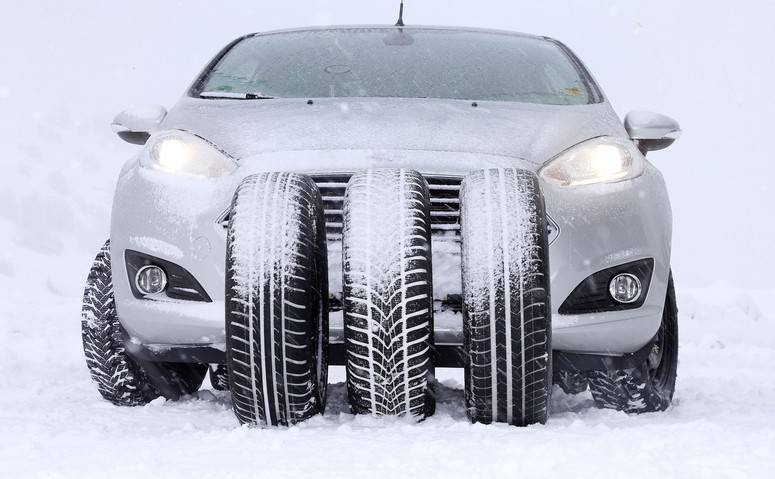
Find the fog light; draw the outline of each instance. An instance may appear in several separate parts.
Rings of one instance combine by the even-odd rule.
[[[156,294],[162,292],[166,288],[167,282],[167,278],[165,273],[159,266],[148,265],[140,269],[137,273],[135,279],[135,284],[138,290],[143,294]]]
[[[617,302],[626,304],[636,302],[639,298],[641,294],[641,285],[639,279],[635,276],[628,273],[616,275],[609,284],[609,291],[611,295]]]

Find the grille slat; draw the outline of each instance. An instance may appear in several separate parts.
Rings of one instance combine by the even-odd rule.
[[[462,177],[425,176],[428,185],[431,198],[431,230],[434,240],[447,240],[459,241],[459,190]],[[342,233],[342,222],[344,193],[351,174],[323,175],[316,175],[311,175],[321,192],[325,211],[327,239],[331,241],[341,241]]]
[[[459,191],[462,178],[453,176],[426,176],[425,178],[428,183],[429,187],[431,206],[431,228],[434,239],[443,239],[455,241],[460,241],[459,204]]]

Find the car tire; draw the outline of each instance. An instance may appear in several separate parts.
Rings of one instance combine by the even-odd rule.
[[[82,312],[82,338],[87,367],[102,396],[115,405],[126,406],[144,405],[161,395],[169,399],[177,399],[184,395],[195,392],[201,384],[207,366],[198,364],[149,362],[137,360],[128,354],[124,346],[124,333],[116,312],[112,276],[110,242],[107,241],[94,260],[83,295]]]
[[[429,189],[425,180],[417,171],[393,169],[374,169],[355,174],[348,183],[344,203],[343,236],[343,290],[346,376],[349,402],[354,413],[378,415],[408,415],[420,420],[434,412],[435,404],[431,389],[434,382],[433,351],[433,308]]]
[[[235,414],[241,424],[279,426],[294,424],[324,412],[327,382],[328,292],[326,240],[322,201],[318,188],[309,176],[291,173],[265,173],[245,177],[234,195],[229,224],[226,263],[226,318],[227,364]]]
[[[461,228],[465,388],[468,417],[474,422],[488,423],[499,422],[520,426],[547,422],[551,388],[551,318],[547,230],[547,224],[543,196],[536,176],[530,172],[514,169],[489,169],[474,171],[467,175],[461,185]]]
[[[664,411],[671,405],[677,376],[678,352],[678,315],[672,273],[670,273],[661,325],[654,339],[654,345],[646,361],[638,367],[633,369],[609,371],[591,371],[587,373],[590,388],[595,404],[599,408],[614,409],[631,414]]]
[[[224,365],[219,364],[217,365],[210,365],[209,371],[210,375],[210,381],[213,389],[220,391],[229,391],[229,383],[228,368]]]

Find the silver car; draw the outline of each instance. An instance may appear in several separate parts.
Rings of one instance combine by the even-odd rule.
[[[435,367],[465,367],[465,403],[471,420],[525,425],[546,422],[553,383],[569,394],[590,389],[596,405],[635,413],[664,410],[672,403],[677,363],[677,311],[670,269],[672,212],[662,175],[644,156],[671,144],[681,133],[675,120],[651,112],[630,112],[622,123],[589,72],[567,47],[553,39],[502,31],[438,27],[351,26],[286,30],[242,36],[224,48],[205,68],[170,112],[159,106],[123,111],[112,124],[120,138],[143,147],[120,171],[113,206],[110,238],[97,256],[85,288],[82,324],[86,362],[102,396],[117,405],[141,405],[159,396],[173,399],[197,391],[209,369],[213,388],[230,390],[239,422],[258,425],[291,425],[325,410],[328,364],[345,365],[349,403],[354,413],[426,417],[434,412]]]

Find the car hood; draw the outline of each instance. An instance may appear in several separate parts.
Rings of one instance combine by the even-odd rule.
[[[482,158],[493,157],[519,159],[536,167],[573,145],[590,138],[603,135],[626,136],[622,124],[607,102],[591,105],[561,106],[503,102],[482,102],[475,106],[469,101],[422,99],[317,99],[313,101],[293,99],[247,100],[208,100],[183,97],[164,120],[163,128],[185,130],[206,139],[236,159],[254,158],[258,156],[275,157],[279,153],[310,152],[329,153],[360,150],[372,157],[392,159],[411,156],[408,152],[424,153],[425,158],[452,158],[456,152],[468,161],[472,155]]]

